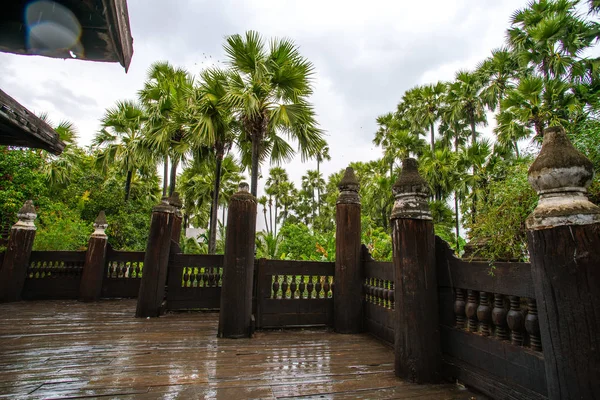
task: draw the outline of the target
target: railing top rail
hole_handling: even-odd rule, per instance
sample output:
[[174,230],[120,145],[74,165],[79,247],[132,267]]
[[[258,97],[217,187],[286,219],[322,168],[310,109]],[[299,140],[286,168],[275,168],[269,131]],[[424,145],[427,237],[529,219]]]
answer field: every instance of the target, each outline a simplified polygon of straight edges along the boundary
[[143,251],[117,251],[112,249],[107,252],[107,260],[110,261],[136,262],[144,262],[145,252]]
[[39,261],[51,261],[74,262],[84,262],[85,260],[86,251],[31,251],[30,262]]
[[283,260],[260,259],[259,262],[264,273],[268,275],[278,274],[299,275],[334,275],[335,271],[335,262],[307,261]]
[[394,280],[394,267],[392,262],[368,261],[364,261],[364,276],[369,277],[392,281]]
[[172,254],[168,267],[222,267],[223,263],[224,255],[188,254]]
[[531,298],[535,298],[530,264],[521,262],[496,262],[492,263],[477,261],[468,261],[456,258],[448,246],[443,240],[436,238],[438,286],[458,288]]

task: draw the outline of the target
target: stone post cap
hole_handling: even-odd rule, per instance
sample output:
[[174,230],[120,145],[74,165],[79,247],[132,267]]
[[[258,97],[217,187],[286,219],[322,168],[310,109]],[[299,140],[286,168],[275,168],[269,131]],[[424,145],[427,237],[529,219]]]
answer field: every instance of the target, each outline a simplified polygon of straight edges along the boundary
[[432,220],[432,217],[427,200],[430,192],[428,183],[419,175],[417,161],[412,158],[407,158],[403,160],[403,167],[399,178],[393,186],[393,191],[395,199],[394,205],[392,211],[391,219],[399,219],[397,218]]
[[540,197],[536,208],[526,221],[527,228],[531,230],[546,229],[556,226],[571,225],[583,225],[600,222],[600,208],[589,201],[586,195],[594,175],[593,164],[573,146],[562,127],[552,127],[545,130],[543,142],[540,153],[529,169],[528,180]]
[[353,203],[356,204],[360,204],[360,198],[358,193],[360,186],[357,178],[352,167],[347,167],[343,177],[339,183],[338,188],[340,192],[336,204],[344,203],[349,204]]
[[174,192],[170,195],[168,199],[168,204],[179,209],[182,207],[182,203],[178,192]]
[[29,230],[35,230],[36,228],[34,222],[37,216],[34,205],[32,200],[27,200],[18,212],[17,215],[18,219],[17,223],[13,227],[13,228]]
[[241,182],[238,186],[238,192],[237,192],[231,196],[230,201],[230,202],[235,201],[249,201],[257,203],[256,202],[256,197],[251,194],[250,191],[250,187],[248,183],[246,182]]
[[169,204],[169,197],[165,196],[163,196],[160,203],[152,208],[152,212],[153,212],[174,213],[176,208]]
[[107,236],[105,232],[105,230],[108,226],[104,210],[101,210],[98,215],[94,222],[93,226],[95,230],[94,231],[91,236],[93,237],[97,237],[106,238]]

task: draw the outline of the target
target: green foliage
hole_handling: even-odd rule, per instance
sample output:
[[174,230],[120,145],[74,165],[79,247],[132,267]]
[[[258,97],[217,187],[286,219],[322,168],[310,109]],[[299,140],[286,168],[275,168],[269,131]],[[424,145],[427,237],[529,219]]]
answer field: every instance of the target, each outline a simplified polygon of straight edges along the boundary
[[279,254],[277,258],[293,259],[300,260],[331,261],[335,260],[335,237],[334,232],[322,233],[314,232],[307,226],[303,224],[292,224],[286,223],[281,229],[280,233],[282,241],[279,247]]
[[468,223],[467,226],[470,230],[471,240],[484,244],[477,254],[491,260],[503,260],[516,259],[522,261],[528,259],[525,219],[531,214],[537,203],[537,196],[527,179],[527,172],[532,159],[525,159],[508,168],[504,179],[491,182],[488,187],[487,196],[479,200],[477,213],[474,223]]
[[369,222],[368,217],[364,216],[361,219],[362,230],[361,237],[362,242],[367,248],[372,258],[378,261],[392,261],[392,243],[390,235],[381,227],[373,227]]
[[92,224],[81,219],[78,212],[71,209],[60,203],[49,203],[44,208],[39,208],[36,223],[37,229],[33,247],[34,250],[50,250],[54,251],[61,250],[69,251],[86,249],[89,237],[93,230]]
[[43,164],[43,159],[39,151],[12,149],[4,146],[0,146],[0,216],[5,216],[16,222],[16,214],[23,205],[26,200],[33,200],[35,206],[38,207],[47,203],[46,195],[48,191],[45,178],[40,169]]

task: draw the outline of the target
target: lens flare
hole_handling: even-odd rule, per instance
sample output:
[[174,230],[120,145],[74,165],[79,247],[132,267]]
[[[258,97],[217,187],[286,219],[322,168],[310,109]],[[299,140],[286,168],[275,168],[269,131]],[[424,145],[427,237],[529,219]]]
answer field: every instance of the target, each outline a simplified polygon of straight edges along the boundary
[[28,34],[28,49],[30,53],[51,56],[57,56],[67,58],[79,58],[83,57],[83,47],[80,42],[81,34],[81,26],[77,18],[71,10],[55,1],[41,0],[33,2],[26,7],[25,14],[25,18]]

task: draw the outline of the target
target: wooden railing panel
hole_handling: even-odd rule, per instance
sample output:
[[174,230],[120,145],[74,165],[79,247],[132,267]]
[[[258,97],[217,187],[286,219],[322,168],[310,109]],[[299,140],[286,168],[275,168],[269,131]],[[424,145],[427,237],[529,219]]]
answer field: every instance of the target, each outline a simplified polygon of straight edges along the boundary
[[143,272],[144,252],[118,251],[108,249],[107,254],[107,258],[101,296],[105,298],[137,298]]
[[274,260],[262,259],[258,261],[256,277],[257,281],[256,298],[256,322],[257,328],[279,328],[283,327],[325,325],[333,326],[333,299],[335,263],[331,262],[325,262]]
[[445,242],[436,237],[436,251],[442,348],[446,374],[449,378],[458,379],[494,398],[547,399],[545,370],[540,338],[536,303],[529,263],[493,263],[494,268],[487,262],[470,262],[456,258]]
[[167,294],[167,309],[171,310],[194,309],[219,309],[222,283],[222,277],[223,255],[201,255],[175,254],[170,257],[167,282],[168,287]]
[[372,260],[367,253],[362,256],[367,259],[363,262],[365,279],[363,286],[364,312],[364,329],[369,333],[390,345],[394,344],[394,308],[395,304],[394,291],[394,268],[392,262],[380,262]]
[[22,294],[22,298],[27,300],[58,299],[77,299],[79,292],[79,287],[85,260],[85,251],[32,251],[30,261]]

